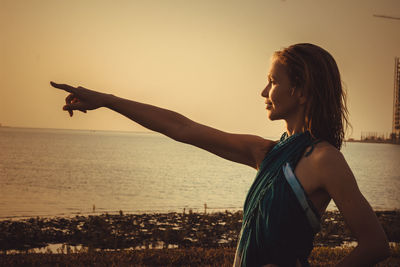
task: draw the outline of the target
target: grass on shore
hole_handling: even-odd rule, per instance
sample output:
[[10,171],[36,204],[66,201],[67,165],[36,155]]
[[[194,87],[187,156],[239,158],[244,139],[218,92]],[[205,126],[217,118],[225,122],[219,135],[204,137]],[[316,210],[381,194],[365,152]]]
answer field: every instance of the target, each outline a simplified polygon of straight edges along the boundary
[[[232,266],[235,250],[234,248],[197,248],[175,249],[153,249],[121,251],[82,251],[77,253],[73,253],[66,248],[61,254],[41,253],[13,254],[0,254],[0,266]],[[312,252],[309,259],[311,266],[332,266],[339,262],[342,258],[350,252],[351,248],[342,248],[316,247]],[[400,245],[391,246],[391,256],[375,266],[400,266]]]

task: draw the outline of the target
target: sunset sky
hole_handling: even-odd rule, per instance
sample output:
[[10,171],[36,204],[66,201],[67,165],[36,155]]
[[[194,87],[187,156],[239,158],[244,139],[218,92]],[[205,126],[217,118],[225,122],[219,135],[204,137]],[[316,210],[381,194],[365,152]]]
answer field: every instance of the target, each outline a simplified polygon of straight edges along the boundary
[[337,62],[348,91],[348,104],[353,131],[351,136],[359,140],[361,131],[390,132],[392,125],[394,57],[400,55],[400,20],[373,17],[374,14],[400,17],[400,0],[335,1],[253,0],[248,1],[224,0],[118,0],[114,1],[90,0],[0,0],[0,124],[19,127],[143,131],[142,127],[107,109],[76,114],[72,119],[62,109],[66,94],[51,87],[49,81],[78,85],[174,110],[196,121],[230,132],[257,134],[266,137],[279,137],[285,128],[283,122],[268,122],[264,101],[260,94],[266,83],[270,57],[274,51],[295,43],[308,42],[320,45],[331,53]]

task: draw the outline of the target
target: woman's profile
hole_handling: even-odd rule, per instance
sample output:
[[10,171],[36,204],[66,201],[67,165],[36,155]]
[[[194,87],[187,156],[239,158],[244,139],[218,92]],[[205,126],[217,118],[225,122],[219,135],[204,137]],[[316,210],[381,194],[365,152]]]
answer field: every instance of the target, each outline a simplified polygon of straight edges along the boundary
[[69,93],[64,108],[72,116],[75,109],[84,112],[102,107],[106,107],[123,115],[149,129],[163,134],[175,140],[199,147],[226,159],[255,168],[257,173],[253,183],[249,190],[244,204],[243,221],[235,258],[234,266],[309,266],[308,258],[313,248],[313,238],[319,230],[321,217],[332,199],[335,203],[353,234],[357,239],[358,245],[340,262],[338,266],[367,266],[378,262],[389,255],[389,247],[387,238],[371,206],[361,193],[352,172],[340,151],[348,122],[345,93],[342,86],[339,70],[334,59],[327,51],[316,45],[304,43],[290,46],[274,53],[271,62],[267,84],[261,94],[265,99],[267,116],[271,120],[285,120],[286,129],[279,141],[268,140],[255,135],[235,134],[225,132],[200,124],[172,111],[84,88],[50,82],[53,87],[64,90]]

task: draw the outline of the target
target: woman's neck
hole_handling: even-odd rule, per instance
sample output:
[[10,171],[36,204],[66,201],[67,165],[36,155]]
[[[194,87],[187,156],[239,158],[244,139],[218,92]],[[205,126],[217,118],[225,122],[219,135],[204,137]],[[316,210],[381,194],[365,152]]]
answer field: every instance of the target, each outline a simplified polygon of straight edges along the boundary
[[289,136],[290,136],[297,133],[304,132],[306,128],[305,126],[305,122],[304,117],[302,112],[298,112],[297,114],[298,115],[286,120],[286,131],[288,135]]
[[295,127],[293,128],[291,127],[287,127],[287,130],[286,131],[288,136],[290,136],[294,134],[303,132],[305,131],[305,127],[303,126],[299,127]]

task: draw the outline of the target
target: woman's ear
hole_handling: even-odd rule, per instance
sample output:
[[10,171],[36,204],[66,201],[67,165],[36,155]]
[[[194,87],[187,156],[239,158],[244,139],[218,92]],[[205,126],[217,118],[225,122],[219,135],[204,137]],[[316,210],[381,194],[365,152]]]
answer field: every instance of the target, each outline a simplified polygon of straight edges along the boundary
[[304,94],[300,96],[299,100],[300,104],[305,104],[306,103],[306,99],[307,99],[305,95]]
[[304,92],[303,88],[301,88],[293,87],[291,93],[292,96],[296,95],[298,97],[300,105],[301,104],[305,104],[306,102],[306,96]]

